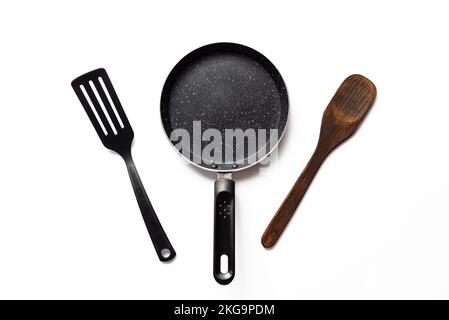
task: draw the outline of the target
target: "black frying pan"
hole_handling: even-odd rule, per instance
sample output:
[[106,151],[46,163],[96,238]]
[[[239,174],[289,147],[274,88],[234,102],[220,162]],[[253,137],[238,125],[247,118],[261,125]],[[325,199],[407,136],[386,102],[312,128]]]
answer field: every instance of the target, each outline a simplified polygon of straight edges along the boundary
[[[188,54],[173,68],[164,85],[161,100],[161,116],[164,129],[171,142],[180,153],[194,164],[206,170],[218,172],[218,178],[215,182],[214,255],[213,275],[218,283],[227,284],[231,282],[235,274],[234,217],[234,182],[231,177],[231,172],[244,169],[259,162],[273,150],[282,136],[286,127],[288,112],[288,96],[282,77],[272,63],[260,53],[246,46],[230,43],[216,43],[201,47]],[[222,268],[227,257],[227,265]]]

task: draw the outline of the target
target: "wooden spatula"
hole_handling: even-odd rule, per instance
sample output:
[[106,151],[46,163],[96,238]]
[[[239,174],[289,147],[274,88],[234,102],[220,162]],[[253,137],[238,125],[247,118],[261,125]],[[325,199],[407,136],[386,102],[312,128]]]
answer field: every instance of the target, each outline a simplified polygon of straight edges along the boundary
[[275,244],[281,235],[295,211],[309,186],[321,165],[331,151],[354,133],[373,104],[376,97],[376,87],[370,80],[361,75],[352,75],[345,79],[330,102],[323,115],[319,140],[316,148],[311,158],[280,207],[265,231],[261,239],[263,247],[270,248]]

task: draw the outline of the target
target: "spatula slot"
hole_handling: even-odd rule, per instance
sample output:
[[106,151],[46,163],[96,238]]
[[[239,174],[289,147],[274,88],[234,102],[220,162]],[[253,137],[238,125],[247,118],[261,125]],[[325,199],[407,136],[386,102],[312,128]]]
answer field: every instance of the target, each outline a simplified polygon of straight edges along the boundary
[[112,109],[116,118],[118,121],[121,128],[124,128],[124,124],[121,118],[113,101],[110,95],[108,90],[107,90],[106,86],[102,77],[98,77],[98,79],[103,90]]
[[116,129],[114,124],[111,119],[111,117],[107,111],[102,99],[101,98],[95,85],[93,81],[91,80],[90,79],[89,84],[93,91],[96,98],[100,105],[101,109],[106,117],[107,120],[115,136],[116,134],[117,136],[117,129]]
[[103,132],[107,137],[108,133],[97,112],[84,86],[85,85],[80,85],[80,88],[84,96],[87,101],[92,112],[94,113],[95,117]]

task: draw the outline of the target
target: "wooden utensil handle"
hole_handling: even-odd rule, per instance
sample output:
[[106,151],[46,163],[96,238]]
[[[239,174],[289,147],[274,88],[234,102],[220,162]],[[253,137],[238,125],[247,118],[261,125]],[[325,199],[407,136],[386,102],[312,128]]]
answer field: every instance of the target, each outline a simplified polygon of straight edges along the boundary
[[312,156],[308,163],[283,202],[275,215],[266,229],[261,239],[262,245],[266,248],[272,247],[277,241],[290,220],[302,199],[313,179],[328,153],[323,151],[323,149],[318,146]]

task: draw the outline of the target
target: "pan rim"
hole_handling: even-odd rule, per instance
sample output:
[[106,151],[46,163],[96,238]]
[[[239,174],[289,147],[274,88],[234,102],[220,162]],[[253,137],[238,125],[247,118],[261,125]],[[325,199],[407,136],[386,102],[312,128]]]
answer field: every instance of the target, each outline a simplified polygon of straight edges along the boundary
[[[238,43],[230,42],[215,42],[198,47],[182,57],[171,70],[166,78],[162,89],[160,101],[160,123],[164,132],[164,134],[169,143],[172,147],[183,160],[190,164],[209,172],[220,173],[231,173],[241,171],[252,167],[261,162],[271,155],[273,151],[277,148],[280,142],[284,136],[288,126],[289,104],[289,100],[288,91],[285,82],[282,77],[281,74],[274,64],[264,55],[258,51],[250,47]],[[196,163],[192,160],[186,157],[176,148],[174,143],[171,140],[166,130],[162,116],[162,112],[164,105],[164,96],[168,90],[167,88],[170,81],[174,76],[179,68],[185,64],[186,60],[190,59],[197,53],[215,46],[233,46],[237,48],[245,50],[249,52],[253,52],[261,58],[262,58],[267,65],[274,70],[283,85],[286,111],[285,118],[286,119],[280,136],[272,148],[262,157],[253,163],[247,164],[241,167],[227,169],[225,170],[219,168],[215,169]]]

